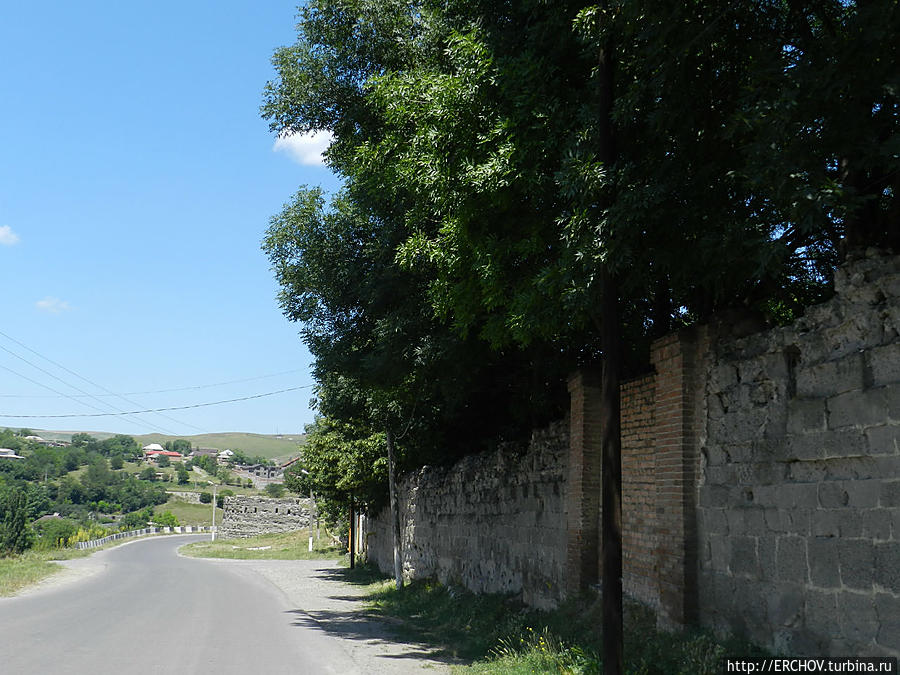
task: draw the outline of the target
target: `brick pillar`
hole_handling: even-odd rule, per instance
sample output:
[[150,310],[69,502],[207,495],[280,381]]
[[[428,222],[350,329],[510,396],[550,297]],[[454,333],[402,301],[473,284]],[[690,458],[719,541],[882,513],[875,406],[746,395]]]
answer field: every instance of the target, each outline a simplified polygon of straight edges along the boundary
[[695,378],[698,374],[698,341],[695,331],[683,331],[658,339],[652,346],[651,358],[656,370],[655,437],[655,457],[658,560],[658,583],[660,606],[658,625],[665,629],[677,629],[696,622],[697,566],[695,476],[698,447],[697,398],[703,392]]
[[571,597],[598,582],[599,562],[599,532],[601,501],[601,457],[600,412],[601,392],[598,377],[579,370],[568,379],[568,387],[570,394],[570,443],[568,467],[566,532],[567,536],[566,593]]

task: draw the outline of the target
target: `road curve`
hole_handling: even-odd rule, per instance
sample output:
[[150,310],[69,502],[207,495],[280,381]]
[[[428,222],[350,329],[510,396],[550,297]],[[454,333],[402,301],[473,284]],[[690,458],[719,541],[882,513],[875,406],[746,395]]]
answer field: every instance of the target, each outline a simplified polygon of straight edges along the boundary
[[[177,556],[176,548],[199,537],[181,537],[144,539],[98,553],[89,559],[97,573],[76,581],[0,601],[0,671],[12,675],[49,674],[131,675],[211,673],[216,675],[243,674],[308,674],[396,672],[395,664],[361,663],[360,653],[335,635],[317,628],[314,621],[298,621],[298,609],[288,596],[263,575],[253,573],[248,566]],[[407,661],[403,670],[417,670],[423,665]]]

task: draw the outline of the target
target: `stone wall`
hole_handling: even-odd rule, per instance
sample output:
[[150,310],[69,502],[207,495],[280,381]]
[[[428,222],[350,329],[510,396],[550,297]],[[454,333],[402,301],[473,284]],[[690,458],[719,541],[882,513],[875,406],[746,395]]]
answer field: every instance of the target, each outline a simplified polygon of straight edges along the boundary
[[225,538],[238,537],[248,537],[269,533],[294,531],[309,528],[311,501],[307,498],[274,498],[241,495],[225,497],[223,521],[219,529],[220,535]]
[[900,322],[900,259],[871,254],[836,272],[836,298],[812,309],[792,326],[737,339],[713,341],[707,356],[698,491],[699,616],[713,627],[737,631],[786,653],[900,655]]
[[[732,316],[659,339],[652,346],[653,372],[622,386],[623,586],[626,594],[656,609],[662,628],[702,623],[723,633],[739,633],[781,653],[796,655],[900,655],[900,258],[871,252],[836,271],[834,299],[810,309],[793,325],[766,331]],[[404,570],[408,577],[435,577],[479,591],[520,592],[529,603],[543,606],[594,586],[600,575],[599,389],[590,373],[578,373],[568,380],[571,397],[570,422],[537,436],[526,454],[505,451],[468,458],[452,468],[426,469],[404,479],[401,488]],[[370,520],[369,554],[387,572],[393,567],[386,512]]]
[[[398,486],[400,496],[403,570],[406,578],[437,578],[443,583],[460,585],[477,592],[522,593],[525,601],[539,607],[552,606],[562,597],[565,565],[564,487],[567,449],[567,424],[557,424],[534,434],[527,449],[506,447],[497,451],[468,457],[451,467],[427,467],[403,477]],[[393,552],[388,509],[366,520],[365,531],[369,559],[386,572],[393,573]]]

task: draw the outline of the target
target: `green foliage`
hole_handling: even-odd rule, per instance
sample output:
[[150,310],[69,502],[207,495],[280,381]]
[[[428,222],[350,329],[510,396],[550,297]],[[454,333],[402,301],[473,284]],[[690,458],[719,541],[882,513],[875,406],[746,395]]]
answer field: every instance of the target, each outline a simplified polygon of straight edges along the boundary
[[0,492],[0,555],[20,554],[32,545],[32,533],[27,523],[28,517],[28,508],[27,497],[24,491],[19,489],[5,489]]
[[179,524],[178,520],[170,511],[164,511],[164,512],[155,514],[152,518],[153,524],[159,527],[177,527]]
[[157,465],[161,468],[165,468],[171,466],[171,461],[169,457],[164,455],[159,455],[157,458]]
[[138,511],[134,511],[125,515],[119,522],[119,528],[124,531],[127,531],[145,528],[153,516],[153,508],[148,506]]
[[75,534],[78,526],[76,522],[70,519],[62,518],[54,518],[33,525],[39,537],[34,547],[43,550],[65,548],[68,544],[69,538]]
[[274,483],[270,483],[265,487],[264,491],[266,495],[275,498],[279,498],[283,496],[285,492],[285,486],[282,484]]
[[187,469],[182,465],[177,468],[176,472],[178,485],[187,485],[190,479],[190,475]]
[[[302,457],[309,479],[292,470],[287,486],[305,492],[310,483],[336,518],[352,497],[365,506],[384,502],[384,432],[395,431],[401,469],[454,458],[558,417],[566,404],[565,377],[577,365],[595,365],[601,351],[599,330],[615,321],[610,333],[625,340],[625,375],[648,368],[648,343],[663,333],[730,307],[763,312],[773,321],[785,322],[828,293],[830,271],[844,249],[860,245],[900,245],[899,63],[893,37],[900,32],[900,10],[896,2],[824,2],[811,6],[765,2],[610,3],[445,1],[311,0],[300,8],[297,41],[274,55],[275,80],[266,85],[262,113],[276,133],[333,132],[326,163],[344,180],[344,188],[328,202],[322,190],[302,188],[271,222],[263,246],[273,265],[284,315],[303,325],[302,336],[315,359],[317,419]],[[603,317],[598,302],[608,290],[619,311],[620,317]]]
[[199,497],[201,504],[212,504],[213,495],[208,492],[201,492]]

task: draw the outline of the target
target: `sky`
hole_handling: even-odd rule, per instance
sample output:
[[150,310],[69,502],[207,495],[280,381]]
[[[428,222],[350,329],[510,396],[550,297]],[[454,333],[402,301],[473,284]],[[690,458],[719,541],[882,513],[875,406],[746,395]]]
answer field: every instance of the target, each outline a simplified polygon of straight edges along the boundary
[[[295,42],[296,2],[284,1],[49,1],[38,3],[5,3],[0,30],[0,427],[188,435],[205,432],[299,433],[312,420],[310,356],[299,338],[300,326],[287,321],[277,304],[278,287],[260,243],[270,220],[302,185],[319,185],[332,192],[340,183],[321,163],[320,151],[328,138],[277,139],[259,115],[263,86],[275,76],[270,60],[275,48]],[[160,413],[120,414],[162,408],[181,408]],[[242,397],[249,400],[206,406]]]

